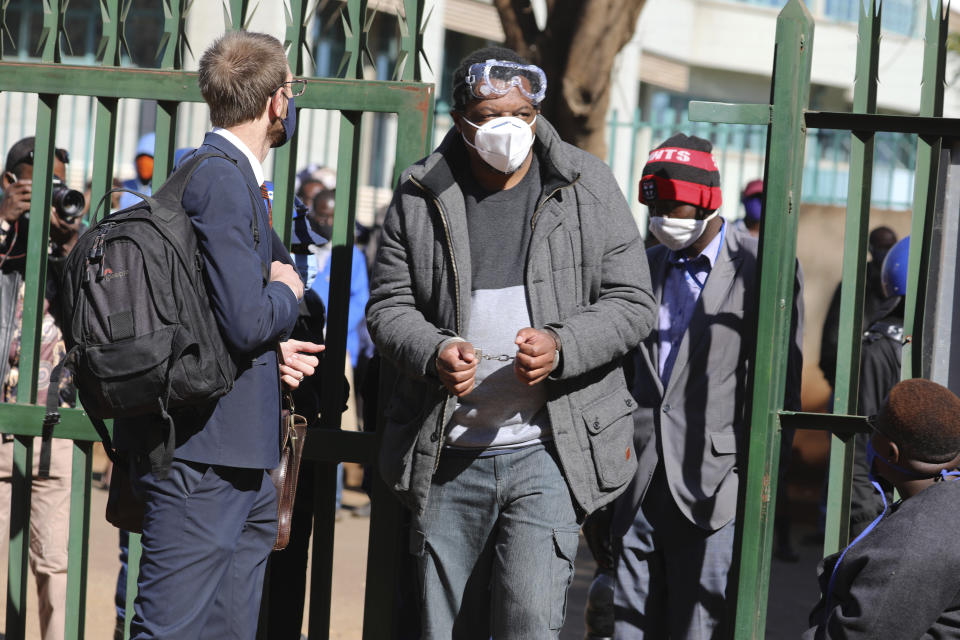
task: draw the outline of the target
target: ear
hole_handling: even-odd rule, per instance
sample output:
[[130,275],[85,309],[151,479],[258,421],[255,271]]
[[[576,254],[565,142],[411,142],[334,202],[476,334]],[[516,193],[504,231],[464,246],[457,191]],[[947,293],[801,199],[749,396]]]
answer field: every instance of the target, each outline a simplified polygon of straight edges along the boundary
[[883,453],[884,457],[889,461],[895,464],[900,464],[900,453],[899,446],[895,443],[888,440]]
[[279,119],[283,118],[282,109],[282,102],[284,98],[282,95],[283,91],[278,89],[270,98],[268,104],[268,116],[272,115]]
[[4,190],[8,188],[17,181],[17,176],[11,172],[8,171],[3,173],[2,178],[2,184]]
[[453,120],[455,129],[459,132],[462,132],[462,126],[460,121],[463,115],[458,111],[451,111],[451,116]]

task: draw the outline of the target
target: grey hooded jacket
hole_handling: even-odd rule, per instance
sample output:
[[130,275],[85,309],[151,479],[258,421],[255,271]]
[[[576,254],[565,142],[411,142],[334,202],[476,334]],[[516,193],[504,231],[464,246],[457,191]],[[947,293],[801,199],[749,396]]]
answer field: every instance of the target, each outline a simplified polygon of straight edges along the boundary
[[[561,339],[561,363],[547,381],[547,408],[560,465],[576,504],[585,515],[614,499],[632,478],[636,465],[631,414],[636,404],[626,386],[621,361],[650,331],[655,313],[648,267],[638,230],[619,187],[608,167],[594,156],[563,142],[545,118],[538,118],[534,150],[540,161],[543,191],[531,221],[532,231],[525,273],[525,287],[534,327],[550,326]],[[368,329],[383,358],[397,371],[391,393],[383,397],[384,421],[379,464],[384,480],[415,514],[425,510],[433,474],[439,459],[445,428],[457,401],[438,380],[434,361],[441,342],[466,330],[470,313],[471,263],[464,198],[449,159],[462,143],[456,130],[451,130],[434,153],[404,171],[385,219],[373,273],[367,316]]]

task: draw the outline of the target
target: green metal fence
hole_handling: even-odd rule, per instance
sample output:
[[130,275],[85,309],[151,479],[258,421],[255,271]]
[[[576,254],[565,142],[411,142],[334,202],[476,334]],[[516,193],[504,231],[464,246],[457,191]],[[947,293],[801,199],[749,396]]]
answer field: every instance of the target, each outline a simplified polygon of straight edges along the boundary
[[[927,3],[920,117],[875,115],[880,37],[881,9],[877,0],[861,3],[853,108],[851,114],[808,111],[814,23],[802,0],[789,0],[778,19],[770,104],[735,105],[691,102],[690,117],[694,120],[767,126],[765,216],[761,229],[759,340],[754,375],[746,481],[738,514],[736,639],[761,638],[764,633],[781,427],[813,428],[832,431],[825,555],[839,550],[848,542],[853,433],[868,430],[863,418],[850,415],[856,412],[868,228],[877,140],[880,132],[917,135],[917,142],[910,255],[904,333],[909,339],[903,350],[902,378],[920,377],[925,338],[922,329],[930,267],[931,235],[938,195],[944,188],[939,164],[943,139],[956,136],[958,121],[942,119],[947,26],[947,13],[941,0]],[[850,159],[843,261],[843,284],[834,407],[835,416],[782,412],[797,234],[797,207],[802,188],[805,142],[813,128],[850,132]]]
[[[121,68],[128,3],[122,0],[99,0],[102,11],[101,65],[65,65],[62,54],[68,0],[44,0],[41,63],[0,61],[0,91],[36,94],[36,142],[33,184],[45,186],[34,191],[30,215],[35,222],[28,244],[19,402],[0,409],[0,432],[15,434],[13,489],[5,638],[19,640],[25,636],[31,473],[33,437],[40,435],[44,408],[36,405],[38,354],[43,305],[51,195],[50,189],[55,141],[66,133],[57,131],[58,111],[76,95],[94,98],[92,197],[94,203],[111,187],[119,100],[126,99],[157,100],[155,184],[172,169],[180,107],[201,101],[195,73],[182,71],[190,0],[165,0],[160,69]],[[344,79],[312,79],[297,107],[306,110],[333,110],[339,114],[338,193],[332,242],[334,246],[323,374],[327,380],[337,379],[344,367],[348,300],[363,113],[396,113],[397,136],[393,175],[429,151],[433,127],[433,86],[419,83],[422,54],[423,0],[404,0],[398,13],[399,47],[397,81],[383,82],[363,80],[363,65],[372,10],[366,0],[348,0],[342,15],[347,41]],[[303,456],[328,463],[328,471],[318,481],[310,613],[310,638],[329,637],[334,471],[339,461],[370,462],[375,446],[373,434],[340,431],[340,394],[329,386],[321,401],[323,429],[312,432]],[[74,440],[73,483],[70,507],[67,638],[83,638],[90,511],[92,443],[98,438],[81,409],[65,410],[53,436]],[[370,535],[370,552],[382,555],[368,563],[365,638],[388,638],[392,632],[389,615],[374,615],[392,607],[392,593],[380,585],[393,583],[388,574],[399,507],[386,500],[374,503]],[[317,5],[306,0],[275,0],[267,9],[286,12],[288,59],[295,77],[303,77],[308,25]],[[288,241],[298,137],[275,153],[273,174],[277,199],[273,209],[275,229]],[[230,0],[222,5],[228,28],[239,29],[247,25],[253,10],[248,0]],[[136,536],[131,536],[128,611],[135,591],[139,544]],[[7,6],[0,3],[0,23]]]

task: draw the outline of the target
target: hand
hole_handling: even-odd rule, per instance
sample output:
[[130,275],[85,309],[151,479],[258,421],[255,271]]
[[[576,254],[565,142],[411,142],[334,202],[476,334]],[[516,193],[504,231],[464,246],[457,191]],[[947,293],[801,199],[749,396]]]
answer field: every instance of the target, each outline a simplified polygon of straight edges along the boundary
[[279,365],[281,380],[289,389],[297,389],[305,377],[314,375],[319,362],[318,356],[309,354],[319,354],[325,350],[325,345],[296,340],[288,340],[280,343],[282,359]]
[[528,386],[532,386],[544,380],[554,369],[554,362],[557,345],[552,335],[545,331],[527,327],[520,330],[517,335],[515,341],[518,347],[514,368],[517,378]]
[[51,214],[50,239],[57,244],[65,255],[69,254],[79,237],[78,232],[82,222],[82,215],[75,218],[73,222],[68,223],[61,218],[54,208]]
[[278,281],[287,285],[299,300],[303,297],[304,289],[303,283],[298,274],[292,265],[278,261],[271,262],[270,282]]
[[473,345],[468,342],[455,342],[446,346],[438,355],[436,361],[439,378],[448,391],[458,397],[462,397],[470,393],[474,387],[478,361]]
[[[32,180],[18,180],[5,186],[2,202],[0,202],[0,218],[9,223],[12,223],[29,211],[32,191]],[[5,177],[4,180],[12,179],[12,177]],[[8,173],[3,175],[8,176],[13,175]]]

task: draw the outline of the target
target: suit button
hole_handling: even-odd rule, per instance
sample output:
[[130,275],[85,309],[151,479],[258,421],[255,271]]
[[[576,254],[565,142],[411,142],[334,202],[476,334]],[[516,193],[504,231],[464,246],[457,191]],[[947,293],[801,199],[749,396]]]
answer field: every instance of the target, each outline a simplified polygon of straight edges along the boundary
[[627,407],[632,407],[633,405],[633,400],[628,398],[624,400]]
[[595,420],[593,424],[594,429],[599,429],[600,424],[598,420]]
[[662,410],[664,413],[668,413],[670,411],[671,407],[669,403],[662,405]]
[[435,432],[431,434],[430,439],[431,442],[437,442],[439,438],[438,434]]

